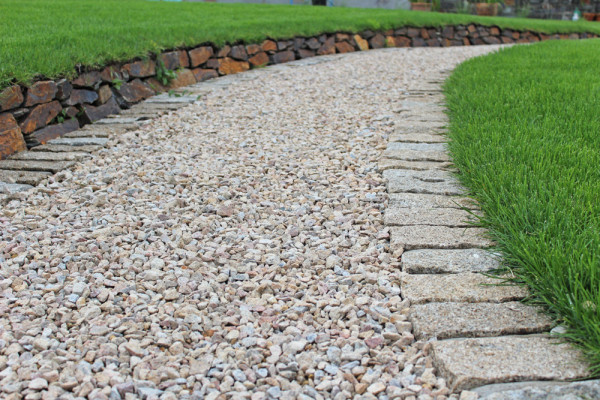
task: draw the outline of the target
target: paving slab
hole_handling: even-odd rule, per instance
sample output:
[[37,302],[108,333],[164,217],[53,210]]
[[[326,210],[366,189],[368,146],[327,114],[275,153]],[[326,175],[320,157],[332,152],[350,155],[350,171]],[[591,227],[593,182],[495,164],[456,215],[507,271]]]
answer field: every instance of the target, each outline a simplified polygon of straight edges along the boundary
[[448,250],[424,249],[407,251],[402,254],[402,270],[407,273],[414,274],[441,274],[471,272],[484,272],[496,269],[500,267],[499,257],[492,254],[486,250],[478,249],[464,249]]
[[420,171],[404,170],[390,170],[383,171],[383,176],[388,182],[388,193],[395,193],[399,192],[432,194],[449,195],[461,195],[465,194],[465,190],[453,176],[450,172],[435,170]]
[[432,342],[432,356],[435,367],[440,375],[446,378],[449,388],[454,391],[466,390],[485,385],[506,382],[549,380],[566,381],[586,378],[588,375],[586,363],[582,361],[582,354],[571,344],[562,342],[547,335],[529,335],[525,336],[506,336],[487,338],[452,339]]
[[197,100],[197,96],[170,96],[167,94],[160,95],[154,96],[145,100],[145,103],[150,104],[154,104],[158,103],[165,104],[191,104]]
[[450,162],[419,161],[412,161],[393,159],[387,158],[383,158],[378,161],[378,170],[383,171],[390,169],[397,169],[418,170],[420,171],[434,169],[443,170],[447,170],[451,168],[453,164]]
[[[405,160],[410,161],[426,161],[449,162],[451,159],[447,152],[443,151],[425,151],[405,149],[388,149],[383,152],[382,157],[386,158],[395,159]],[[393,143],[399,143],[398,141]]]
[[105,130],[80,129],[82,130],[73,131],[61,136],[64,138],[94,138],[92,137],[108,138],[110,134],[115,132],[109,132]]
[[74,165],[75,161],[48,161],[26,160],[2,160],[0,163],[0,169],[5,170],[30,171],[45,171],[55,173],[70,167],[70,166]]
[[550,318],[540,313],[541,309],[518,302],[494,303],[451,303],[443,302],[411,305],[409,319],[413,327],[413,333],[418,340],[435,338],[439,340],[444,339],[463,337],[485,337],[518,334],[526,334],[547,332],[554,326]]
[[92,145],[101,146],[105,146],[108,142],[108,138],[58,138],[60,139],[55,139],[46,143],[49,145],[58,145],[77,146]]
[[118,117],[110,117],[99,120],[95,122],[94,121],[94,125],[123,125],[121,124],[127,125],[136,124],[139,120],[135,117],[126,117],[120,116]]
[[431,151],[440,152],[447,152],[447,145],[444,143],[428,143],[406,142],[392,142],[387,144],[387,150],[412,150],[424,152],[433,152]]
[[497,303],[521,300],[529,295],[526,287],[503,283],[502,278],[490,277],[477,273],[460,273],[458,274],[414,275],[405,275],[402,279],[401,291],[404,298],[410,300],[411,304],[421,304],[435,302],[466,302],[475,303],[480,302]]
[[458,196],[449,196],[430,194],[406,193],[391,193],[389,196],[389,201],[390,207],[407,208],[443,208],[478,209],[477,205],[474,200],[466,197]]
[[389,138],[390,143],[391,142],[420,143],[443,143],[447,142],[447,138],[441,134],[429,133],[395,133],[397,134],[392,134]]
[[600,380],[590,380],[570,383],[564,382],[552,382],[542,381],[509,383],[487,385],[471,390],[479,395],[479,400],[583,400],[600,399]]
[[0,182],[0,194],[12,194],[20,192],[31,189],[34,186],[26,184],[12,183]]
[[407,121],[403,120],[396,124],[397,128],[406,131],[414,131],[420,129],[421,131],[426,130],[441,130],[446,127],[447,123],[434,121],[430,122],[426,121]]
[[44,179],[52,175],[53,174],[49,172],[35,171],[26,171],[4,170],[0,169],[0,181],[6,183],[14,183],[30,185],[36,185]]
[[52,144],[48,145],[45,145],[33,147],[29,152],[82,152],[91,153],[99,150],[103,148],[103,146],[97,145],[83,145],[79,146],[61,145],[57,145]]
[[28,151],[17,153],[9,157],[9,159],[14,160],[42,161],[77,161],[87,157],[91,157],[90,153],[82,152],[54,152],[34,151],[36,152]]
[[456,249],[479,248],[487,248],[493,245],[493,242],[485,237],[486,230],[481,228],[463,228],[440,226],[417,225],[413,226],[391,227],[391,245],[401,247],[405,250],[426,249]]
[[423,225],[439,226],[462,227],[470,227],[477,222],[477,217],[468,211],[456,208],[404,208],[391,205],[384,211],[384,223],[388,226],[400,226]]

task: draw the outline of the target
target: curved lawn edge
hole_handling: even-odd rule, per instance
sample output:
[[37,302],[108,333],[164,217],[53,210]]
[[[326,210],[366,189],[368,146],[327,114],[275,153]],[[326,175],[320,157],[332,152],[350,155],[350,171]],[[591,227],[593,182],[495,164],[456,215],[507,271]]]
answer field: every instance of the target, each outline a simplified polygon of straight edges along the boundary
[[577,22],[491,17],[480,17],[468,15],[415,12],[403,10],[339,8],[245,4],[178,3],[141,0],[6,0],[1,4],[0,45],[0,88],[12,82],[28,84],[37,77],[52,79],[75,76],[75,66],[96,67],[141,57],[168,49],[199,46],[208,42],[220,47],[226,44],[257,43],[266,39],[283,40],[301,36],[307,37],[336,32],[356,33],[367,30],[381,31],[406,27],[441,27],[472,24],[521,31],[533,31],[546,34],[592,33],[600,35],[600,24],[584,21]]
[[505,49],[497,53],[470,60],[457,67],[444,87],[450,118],[449,134],[450,140],[449,149],[459,172],[458,177],[479,203],[484,214],[481,224],[488,229],[507,265],[516,275],[516,280],[527,285],[532,291],[532,301],[542,304],[556,319],[567,326],[566,337],[582,349],[590,362],[592,375],[600,375],[600,203],[597,198],[600,191],[600,82],[596,67],[600,62],[600,39],[574,42],[551,42]]

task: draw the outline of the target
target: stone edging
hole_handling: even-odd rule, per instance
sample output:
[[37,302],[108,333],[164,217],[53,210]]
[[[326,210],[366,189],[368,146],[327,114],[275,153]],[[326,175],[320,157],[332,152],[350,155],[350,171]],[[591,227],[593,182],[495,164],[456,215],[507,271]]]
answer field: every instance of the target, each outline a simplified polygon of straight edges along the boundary
[[[259,44],[248,44],[226,45],[221,48],[208,44],[192,48],[172,50],[148,59],[110,65],[100,70],[83,72],[74,80],[38,81],[28,87],[13,85],[0,92],[0,160],[20,151],[40,145],[114,114],[158,93],[189,85],[219,76],[237,73],[254,68],[316,56],[389,47],[453,46],[510,43],[528,43],[552,39],[574,39],[598,37],[594,34],[582,33],[546,35],[529,31],[517,31],[471,24],[433,28],[403,28],[381,32],[365,31],[358,34],[342,33],[324,34],[308,38],[300,37],[288,40],[266,40]],[[175,77],[164,86],[157,77],[166,70],[175,71]]]

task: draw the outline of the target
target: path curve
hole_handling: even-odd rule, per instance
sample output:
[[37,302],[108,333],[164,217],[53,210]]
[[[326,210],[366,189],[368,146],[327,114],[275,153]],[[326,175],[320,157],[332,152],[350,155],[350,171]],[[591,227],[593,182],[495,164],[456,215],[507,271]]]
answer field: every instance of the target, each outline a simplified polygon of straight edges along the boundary
[[189,88],[199,95],[197,103],[111,139],[107,150],[49,178],[46,184],[12,196],[0,213],[0,387],[4,398],[47,396],[102,398],[280,398],[446,398],[451,395],[445,381],[435,375],[431,358],[423,353],[424,342],[414,341],[407,302],[400,297],[399,253],[389,249],[389,229],[384,226],[383,210],[388,202],[385,183],[377,164],[401,112],[400,99],[464,60],[497,49],[485,46],[435,49],[390,49],[319,58],[252,71]]

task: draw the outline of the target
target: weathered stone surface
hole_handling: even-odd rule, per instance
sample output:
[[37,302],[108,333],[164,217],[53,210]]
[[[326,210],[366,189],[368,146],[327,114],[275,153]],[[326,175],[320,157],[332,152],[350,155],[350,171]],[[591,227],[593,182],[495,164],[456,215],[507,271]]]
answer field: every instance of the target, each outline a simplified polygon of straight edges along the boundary
[[369,38],[369,43],[371,48],[376,49],[382,48],[386,46],[385,38],[382,34],[378,33],[377,34],[370,39]]
[[136,103],[151,96],[155,94],[154,90],[151,89],[149,85],[146,84],[139,79],[135,79],[131,81],[123,84],[122,84],[120,88],[116,89],[119,94],[126,102],[131,103]]
[[393,159],[400,159],[408,161],[431,161],[446,162],[450,161],[450,157],[447,153],[445,143],[417,143],[395,142],[390,142],[382,157]]
[[87,105],[85,106],[81,117],[84,123],[92,123],[105,117],[109,115],[119,113],[120,109],[113,95],[108,102],[98,107]]
[[219,58],[223,58],[228,57],[231,51],[231,47],[228,45],[226,45],[218,49],[217,56]]
[[102,79],[100,72],[95,71],[84,73],[72,81],[73,86],[83,88],[96,88],[96,85],[100,83]]
[[444,136],[439,134],[423,133],[398,133],[390,136],[389,140],[392,142],[400,142],[423,143],[443,143],[447,142],[447,138]]
[[600,399],[600,380],[591,380],[571,383],[561,382],[548,382],[544,381],[495,384],[485,386],[472,389],[472,391],[479,395],[479,400],[571,400]]
[[238,46],[233,46],[230,53],[230,57],[235,59],[237,60],[244,61],[248,60],[248,54],[246,51],[245,47],[242,45],[236,45]]
[[21,131],[17,123],[12,114],[7,113],[3,114],[0,114],[0,161],[10,155],[20,151],[26,150],[26,144],[21,133]]
[[277,51],[277,43],[271,40],[266,40],[262,42],[261,46],[263,51],[268,52],[273,52]]
[[429,194],[403,193],[393,193],[389,195],[390,207],[401,208],[428,208],[432,209],[439,208],[465,208],[474,210],[478,208],[474,200],[466,197],[456,196],[448,196]]
[[500,267],[499,257],[492,254],[486,250],[478,249],[450,249],[446,250],[432,249],[415,250],[407,251],[402,254],[402,271],[412,274],[441,274],[471,272],[486,272]]
[[335,54],[336,50],[335,43],[335,37],[332,36],[323,43],[321,47],[317,50],[317,54],[320,55],[326,55]]
[[225,58],[221,60],[218,70],[220,74],[225,75],[233,74],[249,70],[249,63],[245,61],[237,61],[230,58]]
[[71,84],[68,80],[64,79],[62,79],[57,82],[57,89],[56,98],[59,100],[65,100],[70,97],[73,88]]
[[345,41],[341,41],[343,42],[337,42],[335,45],[336,48],[338,53],[343,53],[354,52],[355,50],[353,46],[347,42]]
[[100,105],[106,103],[113,95],[113,93],[109,85],[102,85],[99,89],[97,93],[98,93],[98,97],[97,104]]
[[52,102],[39,105],[34,108],[20,126],[23,133],[26,134],[30,133],[45,126],[59,114],[62,108],[58,101],[52,101]]
[[[48,142],[48,145],[55,146],[70,146],[74,147],[87,146],[105,146],[109,140],[106,138],[59,138]],[[77,151],[83,151],[85,150],[77,148]],[[60,149],[66,149],[65,147]],[[54,151],[53,149],[48,151]]]
[[387,149],[391,151],[396,150],[412,150],[424,152],[429,152],[438,151],[440,152],[447,151],[447,145],[444,143],[426,143],[404,142],[392,142],[388,144]]
[[212,47],[208,46],[203,46],[191,50],[188,52],[190,59],[190,63],[192,67],[196,67],[204,63],[213,56],[214,52]]
[[302,49],[301,49],[298,51],[299,58],[301,59],[313,57],[317,54],[312,50]]
[[411,43],[411,41],[408,37],[400,36],[396,36],[398,37],[394,37],[394,43],[395,47],[410,47]]
[[53,174],[49,172],[33,171],[0,170],[0,182],[32,185],[36,185],[46,178]]
[[384,219],[384,223],[389,226],[400,226],[423,225],[461,227],[468,227],[473,225],[477,221],[476,217],[471,214],[467,211],[456,208],[405,208],[394,206],[390,206],[385,210]]
[[452,167],[452,163],[450,162],[417,161],[399,160],[398,159],[382,158],[378,163],[378,170],[383,171],[390,169],[401,169],[421,171],[437,169],[440,170],[448,169]]
[[12,160],[8,159],[0,161],[0,169],[3,170],[32,171],[43,171],[55,173],[59,171],[67,168],[75,164],[71,161],[45,161],[23,160]]
[[518,302],[494,303],[442,303],[418,304],[411,306],[409,318],[413,328],[413,333],[418,340],[427,340],[433,338],[440,340],[444,339],[464,337],[486,337],[506,335],[539,333],[549,331],[552,326],[552,320],[538,308]]
[[250,44],[246,46],[246,50],[249,55],[253,55],[261,51],[262,51],[262,49],[260,45],[256,44]]
[[12,194],[20,192],[31,189],[34,186],[25,184],[10,183],[0,182],[0,194]]
[[451,390],[458,391],[495,383],[524,381],[547,380],[555,380],[564,381],[584,378],[588,376],[587,365],[582,359],[582,354],[573,346],[567,343],[562,343],[545,335],[528,335],[526,336],[509,336],[489,338],[459,339],[451,339],[432,342],[432,355],[435,367],[446,380]]
[[124,132],[122,129],[114,128],[111,126],[104,125],[99,123],[110,118],[106,118],[106,119],[98,121],[94,124],[85,126],[81,129],[66,134],[63,136],[68,138],[77,137],[109,137],[110,134]]
[[218,72],[212,69],[207,69],[197,68],[193,70],[192,71],[197,82],[201,82],[204,81],[218,77]]
[[50,125],[44,128],[36,131],[26,137],[27,142],[29,146],[37,146],[41,144],[44,144],[50,140],[55,139],[75,130],[79,129],[79,122],[75,119],[71,119],[59,124]]
[[502,278],[493,278],[477,273],[458,273],[460,274],[407,275],[402,278],[402,290],[403,298],[410,300],[411,304],[419,304],[437,302],[465,302],[474,303],[478,302],[497,303],[523,300],[528,294],[527,289],[521,286],[503,284]]
[[105,145],[79,145],[75,146],[63,144],[54,144],[50,143],[50,144],[39,146],[32,148],[29,152],[75,152],[84,152],[91,153],[99,150]]
[[71,96],[63,103],[70,106],[87,104],[91,104],[98,100],[98,94],[94,91],[82,89],[75,89],[71,91]]
[[353,36],[353,38],[356,44],[361,51],[365,51],[369,49],[369,44],[367,40],[363,39],[360,35],[357,34]]
[[453,176],[448,171],[431,170],[423,171],[401,170],[385,170],[383,173],[384,178],[388,180],[388,193],[402,192],[431,194],[452,195],[459,195],[464,194],[464,190]]
[[174,70],[181,67],[189,67],[190,64],[188,56],[186,51],[170,51],[172,52],[167,52],[160,55],[160,57],[163,62],[166,69],[170,70]]
[[295,56],[293,51],[281,51],[277,53],[276,53],[272,56],[273,58],[273,62],[274,64],[278,64],[288,62],[295,60]]
[[483,228],[460,228],[440,226],[417,226],[391,227],[391,234],[392,245],[401,247],[406,250],[421,249],[454,249],[477,248],[486,248],[491,246],[493,242],[483,236],[486,232]]
[[11,160],[45,161],[78,161],[87,157],[91,157],[89,153],[81,151],[60,152],[40,151],[26,151],[15,154],[10,157]]
[[0,91],[0,111],[10,110],[19,107],[23,102],[24,98],[21,89],[18,85],[14,85]]
[[38,81],[33,84],[28,88],[27,93],[25,104],[26,108],[37,104],[46,103],[54,99],[57,92],[57,87],[55,81]]
[[132,78],[144,78],[152,76],[156,74],[156,69],[155,62],[151,60],[146,60],[142,61],[139,61],[127,64],[126,64],[121,68]]
[[259,67],[267,65],[270,61],[268,55],[264,52],[259,52],[253,56],[248,60],[250,64],[254,67]]
[[310,38],[310,39],[306,41],[306,45],[309,49],[313,50],[317,50],[321,47],[321,43],[315,38]]
[[105,68],[100,72],[100,76],[103,83],[112,83],[116,80],[126,81],[129,77],[124,75],[120,67],[116,65],[112,65]]
[[168,84],[164,85],[160,82],[154,78],[149,79],[148,82],[152,88],[163,92],[182,87],[188,86],[197,83],[196,77],[192,71],[188,69],[180,69],[176,71],[176,76],[174,79],[170,80]]

